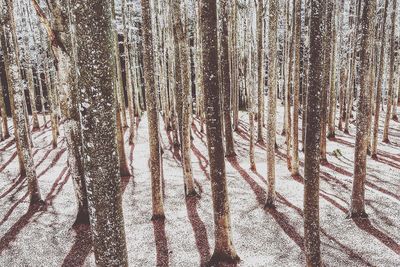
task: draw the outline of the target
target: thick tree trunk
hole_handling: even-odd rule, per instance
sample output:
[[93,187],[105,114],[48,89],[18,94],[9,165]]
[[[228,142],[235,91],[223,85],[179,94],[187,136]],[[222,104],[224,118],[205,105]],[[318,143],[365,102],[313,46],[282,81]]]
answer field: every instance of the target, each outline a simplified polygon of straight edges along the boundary
[[307,97],[307,122],[305,146],[304,189],[304,242],[307,266],[322,266],[320,247],[319,207],[319,181],[320,159],[321,120],[321,102],[323,86],[323,74],[324,72],[322,47],[323,39],[323,27],[322,26],[326,2],[323,0],[311,1],[310,41],[310,55],[309,78],[309,85]]
[[361,20],[362,31],[361,42],[361,66],[370,66],[361,69],[360,93],[359,96],[357,113],[356,128],[357,128],[356,135],[354,162],[354,176],[350,212],[350,217],[365,217],[365,188],[366,172],[367,154],[369,131],[369,115],[371,111],[369,74],[369,68],[375,67],[371,65],[372,61],[371,57],[372,53],[372,44],[375,19],[375,11],[376,1],[372,0],[363,0],[364,4]]
[[220,110],[221,97],[220,96],[218,71],[217,26],[217,10],[216,1],[208,0],[202,0],[201,11],[201,27],[203,39],[203,47],[208,48],[202,50],[203,56],[203,76],[205,104],[207,135],[207,141],[210,165],[211,186],[212,192],[215,230],[215,245],[214,252],[210,261],[210,265],[218,265],[224,262],[235,263],[240,260],[234,248],[231,235],[230,216],[224,155],[222,152],[224,150],[223,145]]
[[89,207],[90,220],[95,258],[97,266],[127,266],[128,262],[122,208],[122,202],[116,133],[116,114],[117,104],[115,90],[115,62],[114,54],[115,45],[114,33],[112,27],[112,3],[100,0],[83,1],[73,0],[71,4],[76,20],[77,61],[77,65],[79,69],[78,84],[80,91],[80,110],[82,129],[82,149]]

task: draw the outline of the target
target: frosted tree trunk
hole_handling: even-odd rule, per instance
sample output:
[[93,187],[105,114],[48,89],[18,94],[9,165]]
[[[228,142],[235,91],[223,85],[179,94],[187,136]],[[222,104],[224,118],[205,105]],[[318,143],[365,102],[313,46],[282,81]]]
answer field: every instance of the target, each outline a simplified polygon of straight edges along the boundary
[[182,19],[184,13],[181,10],[181,0],[173,0],[174,20],[174,28],[178,41],[175,45],[179,46],[179,57],[180,61],[176,64],[180,64],[182,88],[182,106],[181,139],[182,137],[181,143],[182,161],[185,185],[185,194],[188,196],[196,195],[193,178],[190,153],[191,153],[191,139],[190,134],[191,124],[190,120],[191,116],[191,89],[190,76],[189,53],[187,27],[184,27]]
[[225,149],[226,157],[231,157],[236,155],[234,148],[233,134],[232,130],[231,109],[231,85],[235,84],[231,82],[231,75],[229,63],[229,59],[232,52],[229,48],[229,40],[228,25],[229,17],[228,0],[222,0],[220,3],[222,28],[220,48],[221,50],[221,68],[223,100],[223,112],[224,122],[225,144]]
[[[26,69],[26,73],[28,84],[28,89],[29,93],[30,103],[32,114],[32,132],[37,131],[40,129],[36,104],[36,94],[34,85],[33,74],[32,66],[31,65],[29,61]],[[28,56],[28,60],[30,61],[30,59]]]
[[6,40],[8,40],[9,50],[7,55],[9,64],[8,72],[10,76],[9,83],[9,88],[12,88],[11,94],[13,95],[13,99],[15,120],[15,124],[17,137],[16,140],[18,144],[16,149],[19,149],[22,156],[23,165],[25,168],[25,172],[28,182],[28,190],[30,198],[30,208],[37,208],[45,203],[41,199],[40,190],[38,184],[36,172],[32,154],[32,151],[29,138],[28,123],[25,117],[24,112],[25,106],[22,79],[20,71],[19,54],[19,49],[17,41],[16,29],[13,11],[13,0],[7,0],[5,5],[7,5],[5,26]]
[[158,115],[156,97],[156,93],[154,81],[154,64],[153,51],[152,28],[151,9],[149,0],[141,0],[143,27],[142,25],[143,36],[144,76],[145,80],[146,100],[149,134],[150,156],[150,166],[151,174],[152,194],[153,220],[161,219],[165,219],[163,204],[161,174],[161,158],[160,151],[159,130]]
[[[16,116],[14,100],[14,96],[11,90],[12,80],[10,70],[12,69],[11,64],[11,55],[9,50],[10,48],[7,42],[7,38],[2,38],[3,36],[6,37],[5,34],[6,33],[5,28],[0,26],[0,36],[1,46],[3,54],[4,59],[5,71],[7,83],[9,90],[9,96],[11,111],[13,122],[13,131],[16,141],[16,145],[18,157],[19,169],[21,177],[26,175],[26,169],[24,165],[22,150],[20,146],[18,131]],[[4,16],[7,18],[7,15]]]
[[122,5],[122,13],[124,32],[124,39],[123,46],[124,44],[125,68],[126,82],[126,86],[128,101],[129,124],[129,144],[133,144],[135,135],[135,125],[134,106],[133,87],[132,85],[131,72],[130,57],[128,41],[128,26],[126,17],[126,13],[128,12],[126,1],[127,0],[123,0]]
[[330,75],[329,88],[330,88],[329,92],[328,127],[328,131],[327,138],[335,138],[335,122],[337,98],[336,94],[336,69],[337,37],[336,33],[337,31],[336,26],[337,8],[335,3],[333,3],[333,17],[331,22],[332,28],[331,43],[332,47],[330,58]]
[[269,34],[268,38],[269,46],[269,64],[268,79],[269,83],[268,90],[268,107],[267,130],[267,174],[268,186],[266,206],[269,207],[274,207],[276,195],[275,188],[275,153],[276,131],[276,104],[277,74],[277,42],[278,20],[278,0],[269,0]]
[[[48,35],[50,39],[55,38],[51,43],[54,54],[56,58],[58,82],[58,90],[60,94],[60,100],[61,112],[64,118],[64,130],[67,143],[68,157],[68,164],[73,182],[77,203],[77,215],[74,225],[83,224],[89,224],[88,202],[87,197],[82,154],[82,143],[80,118],[78,102],[79,94],[76,79],[76,66],[73,56],[73,48],[69,17],[66,15],[70,8],[68,0],[63,0],[57,3],[52,2],[51,9],[54,17],[53,26],[50,28],[50,23],[36,1],[32,1],[38,15],[48,31]],[[41,82],[40,73],[38,73],[39,84],[41,87]],[[41,90],[41,98],[44,99],[42,89]]]
[[327,162],[327,158],[326,154],[327,150],[327,133],[328,97],[330,89],[330,78],[332,74],[330,70],[331,70],[331,63],[332,41],[332,27],[333,5],[333,0],[329,0],[326,4],[326,14],[325,20],[323,25],[324,29],[323,51],[324,55],[324,74],[323,81],[324,81],[322,93],[321,110],[321,143],[320,147],[321,151],[321,162]]
[[370,66],[361,69],[360,93],[358,103],[356,125],[356,135],[354,161],[354,172],[352,194],[351,199],[350,216],[354,218],[366,216],[365,207],[365,187],[367,160],[367,154],[369,131],[369,115],[371,111],[369,74],[369,68],[371,68],[372,58],[371,60],[373,46],[372,46],[374,34],[375,12],[376,1],[372,0],[363,0],[364,4],[361,20],[362,31],[361,34],[361,50],[360,52],[361,66]]
[[3,85],[0,81],[0,110],[2,121],[2,126],[0,126],[3,129],[2,134],[2,138],[6,139],[10,137],[8,126],[8,120],[6,112],[6,107],[3,93],[4,91]]
[[258,78],[258,108],[257,121],[258,125],[257,130],[258,128],[257,135],[257,142],[262,143],[264,142],[263,134],[264,120],[264,78],[265,73],[264,72],[264,40],[263,36],[264,32],[264,0],[258,0],[257,3],[257,23],[256,21],[257,27],[257,54],[258,60],[257,64]]
[[292,175],[299,175],[299,139],[298,135],[299,129],[299,110],[300,106],[299,102],[300,98],[299,94],[300,90],[300,63],[301,29],[301,0],[295,0],[295,11],[293,15],[295,18],[295,34],[294,36],[295,48],[294,77],[294,90],[293,97],[294,101],[293,110],[293,149],[291,171]]
[[79,71],[78,80],[78,88],[80,88],[80,110],[82,129],[82,150],[89,208],[90,221],[95,259],[98,266],[127,266],[128,262],[122,208],[122,202],[116,133],[116,114],[117,104],[115,92],[115,41],[112,26],[112,3],[100,0],[81,1],[73,0],[71,4],[76,20],[77,63]]
[[383,142],[388,143],[390,142],[389,137],[389,128],[391,116],[392,109],[392,105],[394,100],[394,88],[395,84],[394,80],[395,50],[395,40],[396,18],[396,6],[397,0],[393,0],[393,6],[391,20],[392,24],[391,31],[390,52],[389,50],[390,56],[389,75],[388,86],[389,88],[387,96],[387,107],[384,125],[383,134]]
[[309,84],[307,96],[307,116],[305,148],[304,187],[304,243],[307,266],[323,266],[321,257],[320,246],[319,209],[319,182],[320,160],[321,119],[321,100],[324,83],[323,79],[324,67],[323,65],[324,59],[322,51],[323,47],[323,27],[321,27],[323,22],[326,4],[324,0],[311,1],[310,34],[310,54],[309,77]]
[[213,204],[215,234],[215,246],[213,254],[210,260],[210,265],[219,265],[223,263],[236,263],[240,260],[233,245],[231,234],[231,230],[230,213],[226,178],[224,152],[222,135],[220,109],[221,101],[218,78],[218,67],[217,18],[217,10],[216,1],[208,0],[202,0],[201,11],[201,26],[203,41],[203,47],[208,49],[202,49],[203,59],[203,76],[205,104],[207,136],[207,142],[210,166],[211,185]]
[[387,12],[388,4],[389,0],[385,0],[384,12],[383,15],[381,43],[380,55],[378,71],[377,84],[375,104],[375,111],[374,115],[373,134],[372,138],[371,157],[377,159],[378,136],[379,126],[379,119],[382,96],[382,88],[384,69],[385,58],[386,34],[386,26]]

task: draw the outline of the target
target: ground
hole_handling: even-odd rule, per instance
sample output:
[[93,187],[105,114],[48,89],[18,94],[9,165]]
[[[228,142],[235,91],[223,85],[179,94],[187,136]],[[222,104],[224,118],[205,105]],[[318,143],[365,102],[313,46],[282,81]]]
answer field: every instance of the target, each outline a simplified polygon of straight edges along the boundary
[[[134,146],[129,146],[126,132],[126,153],[130,160],[133,176],[122,178],[123,206],[128,254],[130,266],[200,266],[208,260],[214,248],[212,206],[206,138],[200,131],[199,121],[195,119],[193,126],[192,165],[196,184],[202,197],[185,199],[183,176],[178,154],[171,143],[172,137],[162,128],[162,135],[166,222],[151,222],[151,195],[148,163],[149,153],[147,119],[144,114],[138,128]],[[51,131],[48,127],[33,134],[34,156],[42,196],[46,201],[46,211],[28,212],[27,181],[19,177],[17,160],[13,138],[0,142],[0,266],[95,266],[91,247],[89,230],[85,227],[75,230],[71,228],[75,218],[76,206],[72,183],[66,163],[67,153],[62,130],[59,139],[59,148],[51,148]],[[336,139],[328,142],[328,163],[321,167],[320,199],[321,236],[323,260],[326,266],[400,266],[400,124],[392,121],[390,130],[391,144],[379,143],[379,161],[368,158],[368,171],[366,187],[366,209],[370,219],[356,221],[346,218],[352,185],[355,125],[351,125],[350,136],[338,131]],[[264,146],[258,145],[256,151],[257,172],[249,170],[248,148],[249,144],[248,114],[240,113],[240,131],[234,134],[237,158],[226,161],[233,241],[241,261],[240,266],[304,266],[302,209],[303,205],[303,177],[291,177],[286,165],[284,138],[281,136],[283,107],[279,107],[277,139],[278,146],[276,174],[277,210],[264,210],[266,187],[266,152]],[[300,153],[301,173],[303,174],[304,153]]]

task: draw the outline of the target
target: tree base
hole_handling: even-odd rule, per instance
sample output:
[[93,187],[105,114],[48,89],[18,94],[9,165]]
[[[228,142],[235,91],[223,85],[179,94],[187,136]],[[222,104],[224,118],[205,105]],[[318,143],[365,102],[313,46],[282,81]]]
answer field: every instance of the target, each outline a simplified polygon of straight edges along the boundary
[[390,144],[390,142],[389,138],[384,138],[382,141],[383,143]]
[[158,215],[154,215],[151,217],[151,221],[164,221],[166,218],[164,214],[156,214]]
[[359,212],[354,212],[350,211],[347,217],[349,219],[368,219],[368,215],[365,211]]
[[229,254],[222,252],[214,252],[208,263],[205,265],[208,267],[217,267],[227,265],[231,265],[236,266],[240,261],[240,257],[234,252],[230,254]]
[[200,196],[195,189],[192,190],[187,192],[186,187],[185,190],[185,197],[187,198],[198,197]]
[[374,160],[378,160],[378,157],[376,153],[375,153],[371,155],[371,158]]
[[264,209],[276,209],[276,205],[274,199],[267,198],[267,200],[265,204],[264,205]]
[[393,115],[392,118],[393,121],[398,122],[399,120],[397,115]]
[[35,200],[31,200],[29,206],[29,210],[40,211],[44,210],[46,209],[46,205],[45,201],[44,201],[41,199],[33,199]]
[[90,225],[89,215],[88,212],[82,211],[78,211],[78,213],[74,223],[73,222],[72,228],[74,228],[78,227],[82,225]]
[[327,165],[328,163],[328,161],[326,157],[325,158],[321,158],[320,160],[320,164],[323,165]]
[[234,151],[232,152],[226,153],[225,157],[228,158],[232,158],[237,156],[237,155]]
[[345,134],[349,135],[350,134],[348,129],[345,129],[344,132]]
[[333,133],[330,133],[327,135],[327,139],[330,140],[334,140],[335,138],[335,132],[331,132]]

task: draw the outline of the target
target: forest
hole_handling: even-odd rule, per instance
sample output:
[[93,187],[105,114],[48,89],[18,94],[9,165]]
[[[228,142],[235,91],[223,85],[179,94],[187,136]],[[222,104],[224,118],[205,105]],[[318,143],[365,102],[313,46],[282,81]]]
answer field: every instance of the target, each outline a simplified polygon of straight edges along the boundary
[[400,266],[400,127],[398,108],[400,101],[400,3],[396,0],[17,0],[0,0],[0,266],[199,266],[204,267],[263,266],[378,266],[391,267]]

